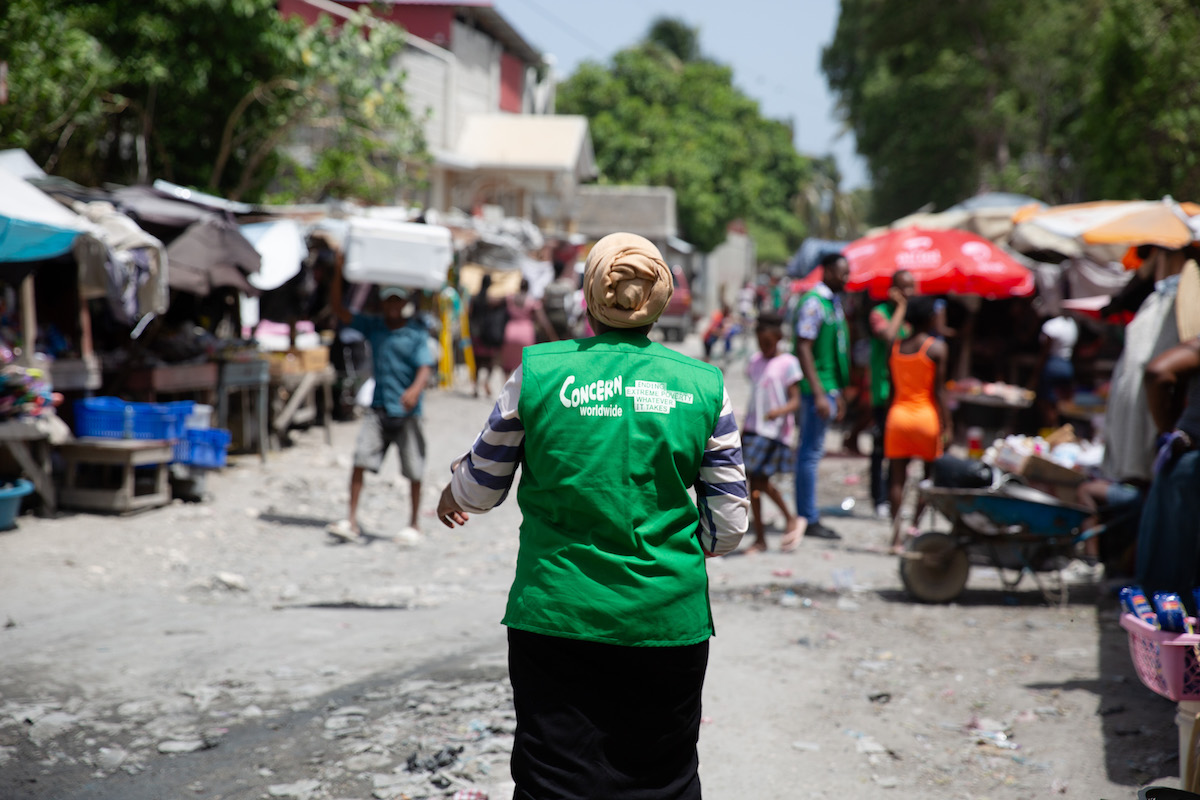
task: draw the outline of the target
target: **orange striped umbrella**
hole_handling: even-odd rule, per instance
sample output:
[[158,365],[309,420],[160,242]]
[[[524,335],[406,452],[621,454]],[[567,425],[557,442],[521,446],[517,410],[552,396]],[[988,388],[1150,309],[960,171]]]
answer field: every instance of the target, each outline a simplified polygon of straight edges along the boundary
[[1158,201],[1101,201],[1057,206],[1044,209],[1028,206],[1018,210],[1014,216],[1014,223],[1030,223],[1051,233],[1088,244],[1125,246],[1154,245],[1170,249],[1180,249],[1195,240],[1200,229],[1200,205],[1188,202],[1178,203],[1168,197]]

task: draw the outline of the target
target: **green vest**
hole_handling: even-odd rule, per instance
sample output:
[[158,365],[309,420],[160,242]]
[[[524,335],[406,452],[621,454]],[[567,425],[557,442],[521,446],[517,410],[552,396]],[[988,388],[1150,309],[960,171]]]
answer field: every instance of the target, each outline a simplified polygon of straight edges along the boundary
[[[816,370],[821,383],[826,392],[843,389],[849,384],[850,369],[849,354],[849,339],[847,325],[843,314],[839,314],[831,299],[824,297],[813,289],[802,297],[796,307],[798,314],[809,297],[814,297],[822,304],[824,320],[813,344],[813,354]],[[811,385],[806,377],[801,382],[801,392],[812,395]],[[794,344],[794,352],[799,353],[798,340]]]
[[700,517],[690,490],[697,479],[704,451],[721,413],[724,388],[720,370],[633,334],[617,331],[586,339],[555,342],[524,348],[522,385],[518,408],[526,433],[517,498],[523,514],[516,573],[503,622],[510,627],[542,634],[632,646],[682,646],[707,640],[713,632],[704,555],[696,535]]
[[[871,379],[871,399],[872,405],[877,407],[887,405],[890,399],[890,384],[889,361],[893,342],[887,342],[877,339],[872,331],[870,359]],[[891,321],[894,310],[889,303],[884,303],[875,307],[872,311],[879,311],[887,321]],[[906,337],[910,330],[908,323],[902,323],[896,340]]]

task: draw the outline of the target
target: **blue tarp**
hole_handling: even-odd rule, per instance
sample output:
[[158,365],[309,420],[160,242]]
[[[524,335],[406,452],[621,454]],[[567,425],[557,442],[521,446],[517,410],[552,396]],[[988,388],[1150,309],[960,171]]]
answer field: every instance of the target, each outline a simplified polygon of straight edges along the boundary
[[83,225],[79,217],[24,180],[0,168],[0,262],[23,262],[44,260],[62,255],[70,250]]
[[44,224],[15,219],[0,214],[0,262],[13,262],[38,261],[57,257],[66,253],[70,250],[79,231]]
[[808,275],[826,255],[841,253],[844,247],[848,245],[848,241],[829,240],[811,237],[804,240],[799,248],[787,265],[787,275],[794,278],[802,278]]

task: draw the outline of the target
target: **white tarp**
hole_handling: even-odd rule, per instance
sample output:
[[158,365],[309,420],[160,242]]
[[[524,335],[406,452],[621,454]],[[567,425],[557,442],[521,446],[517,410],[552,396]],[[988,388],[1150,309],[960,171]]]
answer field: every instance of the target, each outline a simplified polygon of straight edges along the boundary
[[259,271],[250,275],[249,280],[254,287],[266,292],[281,286],[300,272],[302,262],[309,256],[302,230],[296,221],[289,219],[275,221],[254,223],[239,225],[242,232],[262,258]]

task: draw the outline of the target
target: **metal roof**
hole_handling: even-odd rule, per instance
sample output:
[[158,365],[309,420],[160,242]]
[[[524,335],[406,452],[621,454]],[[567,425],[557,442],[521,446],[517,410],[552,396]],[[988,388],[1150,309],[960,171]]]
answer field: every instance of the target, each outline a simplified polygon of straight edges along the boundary
[[596,174],[593,150],[586,117],[573,115],[496,114],[471,114],[467,119],[455,151],[438,159],[446,166],[471,169],[497,169],[572,172],[584,180]]
[[[497,40],[508,50],[528,63],[537,65],[542,63],[542,54],[525,39],[495,8],[493,3],[483,0],[477,2],[413,0],[376,0],[384,5],[399,6],[432,6],[453,8],[457,14]],[[358,5],[371,5],[370,0],[347,0]]]

